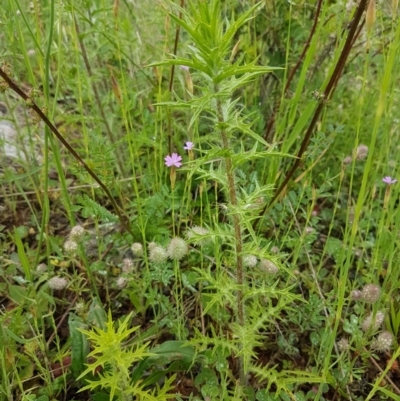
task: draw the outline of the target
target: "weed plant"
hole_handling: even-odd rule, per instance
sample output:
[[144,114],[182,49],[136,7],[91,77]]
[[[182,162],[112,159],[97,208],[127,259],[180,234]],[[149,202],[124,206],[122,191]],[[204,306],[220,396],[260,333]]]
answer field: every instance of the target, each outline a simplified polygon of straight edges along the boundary
[[80,2],[5,0],[0,11],[0,87],[0,141],[15,150],[15,155],[0,153],[0,292],[3,306],[0,316],[0,400],[339,400],[400,399],[400,332],[398,253],[398,120],[396,112],[400,32],[397,1],[250,1],[213,0]]

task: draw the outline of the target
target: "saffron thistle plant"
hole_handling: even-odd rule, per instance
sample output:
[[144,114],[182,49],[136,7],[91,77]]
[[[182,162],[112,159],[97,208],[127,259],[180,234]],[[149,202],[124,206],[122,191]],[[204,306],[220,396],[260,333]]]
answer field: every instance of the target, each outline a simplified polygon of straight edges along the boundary
[[127,347],[123,343],[128,340],[130,335],[136,331],[139,327],[138,326],[129,328],[129,323],[133,314],[127,315],[116,330],[113,322],[111,312],[109,311],[105,329],[95,328],[91,331],[82,329],[78,329],[86,336],[93,348],[91,352],[88,356],[93,358],[94,361],[90,363],[85,371],[77,379],[81,379],[91,373],[98,380],[87,380],[87,385],[80,389],[80,391],[100,387],[109,391],[111,401],[115,396],[117,400],[129,401],[135,399],[147,400],[152,401],[157,400],[164,401],[174,396],[166,394],[171,390],[171,384],[176,376],[172,376],[166,381],[161,389],[157,387],[157,392],[144,389],[140,380],[132,382],[131,378],[133,365],[140,362],[153,354],[147,351],[149,343]]
[[[158,104],[178,108],[189,109],[191,115],[190,128],[200,120],[207,120],[209,134],[204,138],[198,137],[195,141],[200,144],[201,155],[182,168],[187,170],[190,177],[217,183],[224,193],[226,201],[222,207],[225,211],[229,221],[229,225],[214,224],[214,231],[210,231],[210,235],[216,243],[224,244],[227,248],[225,257],[228,262],[222,268],[234,266],[236,280],[232,283],[229,274],[222,278],[227,285],[224,289],[206,272],[199,270],[205,282],[212,283],[209,289],[215,292],[214,298],[209,305],[229,303],[235,311],[238,323],[234,326],[241,383],[245,384],[254,348],[258,343],[257,336],[259,330],[265,322],[262,317],[256,325],[258,315],[254,310],[246,316],[246,309],[251,298],[268,295],[268,289],[249,287],[245,280],[245,275],[251,272],[258,260],[271,260],[271,254],[267,244],[260,239],[252,227],[252,222],[256,219],[261,208],[273,189],[273,185],[260,185],[257,181],[251,192],[239,187],[238,182],[245,173],[246,165],[259,159],[286,156],[277,152],[257,133],[252,128],[254,121],[243,113],[238,98],[233,94],[256,78],[269,73],[277,68],[257,65],[256,59],[246,64],[244,60],[245,56],[240,56],[236,62],[231,62],[235,55],[233,41],[241,27],[254,17],[261,4],[253,6],[235,21],[228,22],[221,17],[220,2],[216,0],[211,1],[190,1],[187,10],[173,4],[182,18],[170,13],[173,20],[185,30],[193,43],[185,57],[178,57],[151,65],[180,66],[193,75],[194,94],[188,102],[177,100]],[[172,166],[171,185],[175,183],[174,166],[180,167],[180,159],[174,154],[165,158],[167,166]],[[237,294],[235,305],[231,305],[233,294]],[[184,149],[193,150],[191,142]],[[272,257],[274,266],[280,264]],[[288,290],[284,295],[292,299]],[[278,301],[278,310],[281,305]]]

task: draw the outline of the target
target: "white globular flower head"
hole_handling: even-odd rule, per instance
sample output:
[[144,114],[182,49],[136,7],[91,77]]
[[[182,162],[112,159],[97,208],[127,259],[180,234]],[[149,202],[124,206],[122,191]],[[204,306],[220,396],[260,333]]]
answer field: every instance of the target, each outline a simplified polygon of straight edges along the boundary
[[353,300],[357,300],[361,299],[362,295],[362,292],[359,290],[352,290],[350,294],[350,298]]
[[367,158],[369,149],[368,146],[361,144],[357,147],[356,152],[356,159],[359,160],[364,160]]
[[261,270],[268,274],[275,274],[279,272],[279,269],[275,263],[271,261],[266,259],[262,259],[260,262],[259,267]]
[[149,247],[149,260],[154,263],[162,263],[166,261],[168,257],[168,253],[167,252],[163,247],[157,245],[155,246]]
[[154,248],[159,246],[158,244],[154,242],[150,242],[148,245],[148,250],[150,251]]
[[372,313],[367,316],[362,323],[362,330],[365,332],[371,331],[375,331],[379,329],[383,322],[385,317],[385,314],[381,311],[379,311],[375,313],[377,314]]
[[253,255],[245,255],[243,258],[243,263],[244,267],[253,268],[257,265],[257,257]]
[[85,229],[80,225],[75,225],[71,230],[69,236],[69,240],[74,241],[72,242],[77,242],[81,241],[85,234]]
[[379,298],[381,293],[381,289],[378,285],[374,284],[369,284],[364,286],[361,292],[361,299],[364,301],[372,304],[378,301]]
[[351,164],[353,160],[354,159],[350,156],[346,156],[342,161],[343,164],[346,165]]
[[65,278],[58,276],[54,276],[48,280],[48,284],[51,289],[54,290],[62,290],[66,288],[68,284],[68,282]]
[[337,346],[340,352],[342,352],[346,351],[350,349],[350,345],[348,339],[346,338],[342,338],[337,342]]
[[126,287],[127,283],[127,279],[124,277],[120,276],[116,281],[116,284],[119,289],[122,289]]
[[123,260],[122,269],[123,272],[128,274],[133,272],[134,268],[134,264],[133,260],[129,258],[126,258]]
[[[210,242],[210,238],[206,238],[210,233],[208,229],[198,226],[192,226],[194,227],[188,229],[185,234],[186,237],[189,242],[195,242],[200,245],[204,245]],[[206,237],[202,240],[201,237]]]
[[64,251],[70,256],[74,256],[76,253],[78,249],[78,245],[75,241],[69,240],[67,240],[64,244]]
[[131,247],[131,250],[134,256],[141,257],[143,256],[143,245],[141,243],[135,242],[137,243],[133,243]]
[[383,331],[383,332],[379,334],[377,338],[373,341],[372,345],[372,349],[373,348],[379,352],[385,352],[389,351],[392,347],[393,343],[393,334],[387,331]]
[[77,314],[78,312],[78,314],[84,311],[85,307],[85,306],[84,302],[77,302],[75,305],[75,310]]
[[172,239],[171,240],[167,248],[167,252],[170,259],[175,260],[180,260],[185,256],[187,255],[188,251],[188,246],[186,242],[186,241],[181,238],[177,237],[176,237]]
[[47,271],[47,265],[45,263],[41,263],[37,266],[36,271],[37,273],[41,274]]

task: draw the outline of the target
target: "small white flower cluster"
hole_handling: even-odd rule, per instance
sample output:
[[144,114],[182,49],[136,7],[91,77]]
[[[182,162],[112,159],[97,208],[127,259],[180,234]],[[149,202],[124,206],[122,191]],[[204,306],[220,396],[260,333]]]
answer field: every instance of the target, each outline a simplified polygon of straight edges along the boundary
[[350,294],[351,299],[355,300],[359,300],[372,304],[376,303],[380,297],[381,293],[381,289],[378,285],[374,284],[367,284],[361,289],[363,290],[352,290]]
[[149,251],[149,261],[158,264],[164,263],[168,259],[180,261],[188,254],[189,248],[187,242],[183,239],[179,237],[176,237],[171,239],[167,247],[167,249],[153,242],[149,243],[148,247]]
[[53,290],[57,290],[57,291],[65,289],[67,287],[68,283],[67,279],[66,279],[63,277],[58,276],[54,276],[48,280],[48,284],[51,289]]
[[[359,300],[367,303],[374,304],[378,301],[381,295],[381,288],[375,284],[367,284],[360,290],[352,290],[350,294],[350,298],[357,301]],[[372,334],[382,327],[385,317],[385,313],[382,311],[375,311],[377,312],[372,312],[361,322],[361,330],[367,334]],[[390,350],[393,344],[393,335],[387,331],[382,331],[373,341],[371,344],[371,348],[379,352],[386,352]],[[340,340],[337,344],[340,351],[344,351],[344,347]]]
[[[136,270],[135,262],[134,259],[128,257],[123,259],[121,269],[122,273],[116,280],[116,285],[118,289],[124,289],[127,285],[130,280],[132,280],[132,277],[128,277]],[[144,253],[142,243],[136,242],[131,245],[131,250],[134,257],[138,258],[142,257]]]
[[272,275],[277,274],[279,271],[279,269],[277,265],[273,262],[269,260],[263,259],[262,258],[259,265],[261,270],[262,270],[266,273]]
[[374,314],[375,313],[370,313],[363,321],[361,326],[363,331],[366,332],[373,331],[371,332],[378,330],[381,326],[384,320],[385,314],[381,311],[379,311]]
[[79,242],[81,242],[84,237],[86,232],[84,228],[80,225],[75,225],[77,226],[72,227],[68,237],[64,244],[64,250],[68,256],[73,257],[75,256],[78,250],[78,246]]
[[253,255],[245,255],[243,258],[243,266],[249,268],[255,268],[258,264],[258,269],[264,273],[271,275],[277,274],[279,272],[279,268],[275,263],[270,260],[266,259],[262,259],[258,261],[257,257]]
[[389,352],[392,347],[394,338],[392,333],[391,333],[387,331],[383,331],[383,332],[379,334],[372,344],[372,348],[379,352]]
[[195,245],[198,245],[203,246],[208,244],[211,243],[211,235],[209,230],[205,228],[198,226],[192,226],[194,227],[188,229],[185,234],[187,240]]

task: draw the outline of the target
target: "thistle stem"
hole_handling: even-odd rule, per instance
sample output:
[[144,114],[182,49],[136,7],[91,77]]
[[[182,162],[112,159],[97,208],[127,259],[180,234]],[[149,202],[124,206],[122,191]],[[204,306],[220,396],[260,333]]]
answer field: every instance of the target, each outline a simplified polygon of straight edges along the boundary
[[[240,326],[244,328],[245,322],[245,309],[243,299],[244,273],[243,272],[243,259],[242,255],[243,245],[242,235],[240,225],[240,216],[238,213],[234,213],[232,217],[233,227],[234,225],[236,262],[236,278],[238,286],[239,287],[236,295],[237,299],[237,319]],[[228,196],[230,205],[237,206],[237,200],[235,182],[232,161],[230,157],[225,157],[225,162],[228,185]],[[240,376],[240,383],[243,387],[247,384],[246,375],[244,369],[243,357],[239,356],[238,360]],[[222,140],[223,148],[229,150],[229,142],[227,133],[225,129],[221,127],[220,132]],[[222,127],[224,122],[221,100],[217,99],[217,118]],[[218,87],[215,87],[215,93],[218,93]]]

